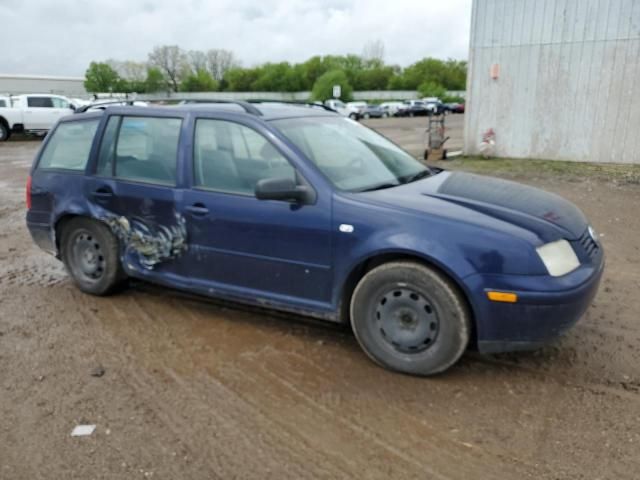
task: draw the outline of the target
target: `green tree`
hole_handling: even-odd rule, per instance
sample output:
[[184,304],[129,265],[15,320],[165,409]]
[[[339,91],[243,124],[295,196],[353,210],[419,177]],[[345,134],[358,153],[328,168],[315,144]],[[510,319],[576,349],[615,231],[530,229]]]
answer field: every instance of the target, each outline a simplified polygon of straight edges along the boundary
[[413,90],[417,89],[423,82],[434,82],[439,84],[448,90],[464,90],[466,87],[466,79],[467,65],[465,61],[449,60],[445,61],[433,58],[426,58],[413,64],[405,69],[402,74],[390,82],[390,88],[396,90],[402,89]]
[[343,70],[332,70],[327,72],[317,79],[313,87],[312,96],[314,100],[324,101],[333,97],[333,88],[336,84],[341,86],[341,100],[346,101],[350,101],[352,98],[353,89],[348,80],[347,76]]
[[440,99],[446,96],[446,89],[441,85],[435,82],[431,81],[427,81],[419,85],[418,90],[420,94],[424,97],[436,97]]
[[84,86],[87,91],[93,93],[99,93],[116,91],[120,81],[119,75],[112,67],[105,63],[91,62],[91,63],[85,74]]
[[390,81],[395,74],[394,68],[390,66],[378,66],[375,67],[359,71],[356,76],[356,81],[354,84],[354,89],[359,90],[385,90],[388,88]]
[[164,77],[162,73],[159,69],[154,67],[147,68],[147,74],[146,78],[144,82],[144,91],[147,93],[153,93],[168,89],[165,81]]
[[210,73],[203,69],[201,69],[196,72],[190,74],[180,83],[180,90],[186,92],[197,92],[216,91],[218,88],[218,82],[212,77]]
[[259,75],[258,69],[254,68],[249,68],[247,69],[239,67],[228,69],[224,74],[223,81],[226,85],[226,91],[253,91],[252,85],[257,79]]
[[278,64],[268,63],[258,68],[258,75],[252,86],[253,91],[291,92],[303,90],[304,83],[300,71],[295,69],[292,65],[287,62],[276,63]]

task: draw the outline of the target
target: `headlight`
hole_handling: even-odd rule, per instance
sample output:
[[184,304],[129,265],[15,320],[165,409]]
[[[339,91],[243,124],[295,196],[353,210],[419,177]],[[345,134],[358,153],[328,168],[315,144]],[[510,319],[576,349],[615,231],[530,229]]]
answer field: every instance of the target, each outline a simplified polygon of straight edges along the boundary
[[581,265],[572,247],[568,241],[562,239],[557,241],[546,244],[537,248],[536,250],[541,259],[551,276],[558,277],[566,274],[574,270]]

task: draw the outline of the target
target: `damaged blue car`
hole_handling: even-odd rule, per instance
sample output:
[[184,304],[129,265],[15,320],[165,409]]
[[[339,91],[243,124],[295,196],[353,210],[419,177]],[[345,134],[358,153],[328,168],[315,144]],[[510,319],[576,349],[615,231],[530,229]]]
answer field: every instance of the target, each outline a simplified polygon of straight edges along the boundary
[[455,363],[469,346],[486,353],[535,348],[560,335],[581,317],[595,296],[604,267],[603,247],[580,209],[556,195],[508,181],[427,167],[378,133],[316,105],[231,102],[173,107],[107,107],[103,111],[79,113],[62,119],[46,138],[34,162],[27,185],[27,224],[34,242],[63,261],[70,276],[82,291],[99,296],[113,292],[130,277],[215,298],[271,308],[351,325],[359,343],[370,358],[389,369],[424,376],[441,372]]

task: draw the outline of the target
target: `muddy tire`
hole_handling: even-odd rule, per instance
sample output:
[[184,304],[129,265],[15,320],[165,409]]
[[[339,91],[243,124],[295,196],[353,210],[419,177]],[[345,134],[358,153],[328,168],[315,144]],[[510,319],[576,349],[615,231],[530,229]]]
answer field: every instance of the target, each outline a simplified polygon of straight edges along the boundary
[[440,273],[431,268],[414,262],[403,261],[384,264],[370,271],[361,280],[354,291],[350,308],[351,324],[355,335],[362,348],[372,360],[386,368],[408,374],[425,376],[439,373],[449,368],[459,359],[468,345],[471,329],[471,319],[465,300],[453,283]]
[[80,290],[86,293],[96,295],[107,295],[114,292],[122,284],[126,277],[120,261],[118,241],[106,225],[98,221],[77,216],[64,225],[61,234],[61,253],[62,259],[68,272]]
[[0,122],[0,142],[6,141],[8,140],[10,136],[10,132],[7,126],[2,122]]

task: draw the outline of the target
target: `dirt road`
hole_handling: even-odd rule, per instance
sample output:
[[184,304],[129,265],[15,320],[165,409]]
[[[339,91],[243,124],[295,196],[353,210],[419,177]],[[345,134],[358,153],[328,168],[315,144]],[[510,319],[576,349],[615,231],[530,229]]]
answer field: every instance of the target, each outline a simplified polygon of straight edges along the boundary
[[[24,181],[38,141],[9,142],[0,146],[0,479],[233,479],[238,478],[477,479],[599,479],[640,478],[640,186],[527,178],[527,182],[564,195],[584,209],[603,238],[608,264],[602,288],[585,318],[559,342],[537,352],[484,357],[469,352],[449,373],[427,380],[390,373],[372,364],[360,350],[349,330],[281,318],[271,313],[230,308],[139,283],[109,299],[83,295],[71,284],[59,263],[33,246],[24,225]],[[69,435],[75,424],[97,424],[91,437],[73,438]]]

